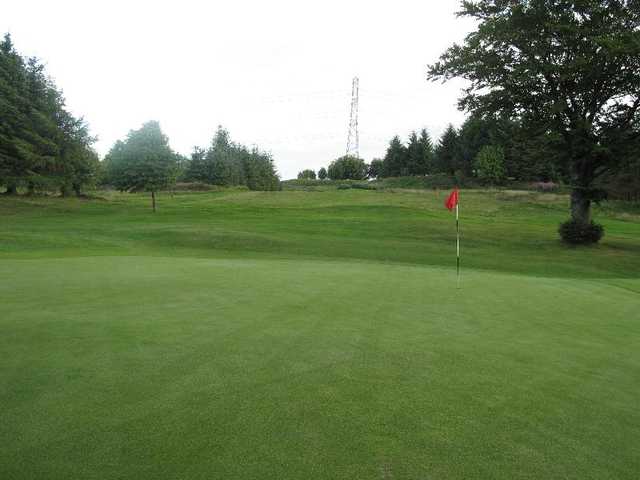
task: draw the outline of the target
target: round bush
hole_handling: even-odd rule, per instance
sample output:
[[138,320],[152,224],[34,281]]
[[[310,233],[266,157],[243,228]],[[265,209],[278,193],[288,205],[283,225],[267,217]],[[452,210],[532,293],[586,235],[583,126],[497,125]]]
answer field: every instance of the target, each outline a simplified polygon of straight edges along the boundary
[[563,241],[570,244],[578,245],[593,244],[598,242],[604,236],[604,231],[603,226],[592,221],[590,223],[586,224],[572,220],[562,223],[559,228],[559,233]]

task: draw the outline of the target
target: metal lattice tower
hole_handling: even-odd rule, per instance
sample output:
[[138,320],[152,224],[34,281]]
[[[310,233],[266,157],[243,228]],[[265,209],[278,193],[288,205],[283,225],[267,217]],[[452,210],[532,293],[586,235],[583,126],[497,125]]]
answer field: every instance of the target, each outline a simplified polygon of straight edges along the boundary
[[346,155],[354,155],[359,158],[359,142],[358,119],[359,84],[359,80],[358,77],[354,77],[352,83],[352,95],[349,128]]

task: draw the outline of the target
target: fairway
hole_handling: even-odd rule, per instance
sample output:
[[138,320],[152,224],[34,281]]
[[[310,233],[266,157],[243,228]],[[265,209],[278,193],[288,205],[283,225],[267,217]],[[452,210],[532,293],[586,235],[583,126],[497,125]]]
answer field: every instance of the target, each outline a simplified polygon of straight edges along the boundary
[[607,236],[597,247],[567,248],[556,239],[557,224],[566,217],[568,198],[559,195],[501,191],[462,191],[463,273],[461,290],[455,289],[455,222],[442,205],[444,194],[428,191],[383,192],[348,190],[249,192],[231,190],[211,193],[160,195],[157,214],[151,214],[148,196],[105,193],[103,199],[0,198],[0,406],[0,478],[95,479],[135,478],[314,479],[635,479],[640,469],[640,211],[610,203],[596,210],[597,219],[606,226]]

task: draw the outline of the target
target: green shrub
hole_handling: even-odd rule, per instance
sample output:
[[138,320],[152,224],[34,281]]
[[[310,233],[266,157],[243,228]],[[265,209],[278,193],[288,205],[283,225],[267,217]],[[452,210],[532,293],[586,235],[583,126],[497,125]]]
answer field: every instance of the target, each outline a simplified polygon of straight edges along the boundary
[[328,175],[331,180],[364,180],[367,176],[368,167],[362,159],[350,155],[346,155],[331,162],[328,169]]
[[300,171],[297,176],[297,179],[302,180],[302,179],[306,179],[315,180],[316,178],[316,174],[314,170],[309,169],[305,169],[305,170]]
[[485,184],[498,185],[504,182],[505,178],[504,159],[504,150],[500,146],[485,145],[478,153],[475,159],[474,164],[478,178]]
[[351,188],[353,189],[372,190],[376,190],[376,186],[371,183],[367,182],[356,182],[351,184]]
[[197,182],[180,182],[176,183],[172,190],[177,191],[210,191],[214,190],[219,189],[219,187],[205,183],[195,181]]
[[604,236],[604,231],[603,226],[592,221],[590,223],[586,224],[574,220],[570,220],[561,224],[559,228],[559,234],[563,241],[569,244],[578,245],[584,245],[597,243]]
[[392,177],[383,178],[375,181],[374,185],[379,188],[390,188],[421,189],[448,189],[456,186],[467,188],[473,186],[472,178],[466,178],[462,181],[450,175],[444,174],[432,174],[434,175],[422,176]]

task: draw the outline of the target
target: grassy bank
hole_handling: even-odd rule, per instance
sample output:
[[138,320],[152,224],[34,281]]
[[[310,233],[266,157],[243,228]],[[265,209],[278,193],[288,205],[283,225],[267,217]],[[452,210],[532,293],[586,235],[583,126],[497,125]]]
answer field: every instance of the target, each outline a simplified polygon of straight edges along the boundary
[[398,478],[522,479],[526,478],[633,479],[640,470],[640,417],[636,405],[639,395],[640,212],[633,205],[606,204],[594,213],[608,231],[600,246],[569,249],[558,242],[555,228],[566,217],[568,198],[559,195],[502,191],[462,191],[463,269],[462,290],[455,290],[453,217],[442,206],[445,192],[336,190],[323,191],[246,192],[222,191],[160,196],[158,213],[152,215],[148,196],[105,193],[102,199],[0,198],[0,359],[0,477],[9,479],[210,478]]

